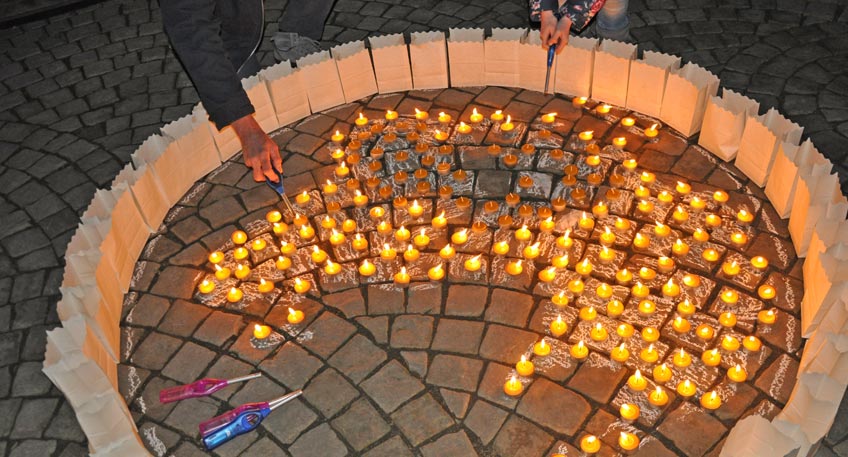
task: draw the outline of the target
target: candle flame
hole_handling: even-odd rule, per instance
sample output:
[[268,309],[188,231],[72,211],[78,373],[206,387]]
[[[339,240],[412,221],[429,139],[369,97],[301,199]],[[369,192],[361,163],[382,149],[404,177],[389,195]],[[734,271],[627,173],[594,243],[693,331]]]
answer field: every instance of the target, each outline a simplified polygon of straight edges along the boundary
[[507,115],[506,122],[506,124],[510,124],[511,122],[511,116],[509,115]]
[[367,259],[365,259],[362,263],[361,265],[363,266],[367,266],[371,264],[369,260]]
[[299,285],[298,286],[302,284],[304,282],[299,278],[295,278],[295,285]]
[[445,215],[445,211],[444,210],[436,217],[442,219],[443,219]]
[[[260,278],[260,284],[262,285],[266,284],[266,282],[264,278]],[[328,262],[329,264],[329,261]]]
[[496,115],[500,115],[502,114],[502,110],[496,110],[495,113]]
[[358,116],[359,119],[365,119],[364,115],[362,115],[364,114],[360,112]]
[[217,271],[221,271],[222,269],[222,267],[220,265],[216,264],[214,266],[216,270]]
[[520,362],[522,363],[526,363],[526,357],[525,355],[521,355],[521,357]]
[[585,344],[583,340],[582,339],[577,343],[577,347],[581,349],[585,347]]
[[684,388],[688,389],[690,388],[692,383],[687,379],[683,382]]
[[650,130],[657,130],[658,123],[654,123],[649,129]]
[[594,443],[597,439],[594,435],[587,437],[586,440],[587,443]]
[[407,270],[405,266],[402,266],[400,270],[401,275],[405,275],[407,274]]
[[479,115],[479,114],[476,108],[473,108],[472,114],[475,116]]
[[656,350],[653,343],[651,343],[647,349],[648,352],[654,352]]

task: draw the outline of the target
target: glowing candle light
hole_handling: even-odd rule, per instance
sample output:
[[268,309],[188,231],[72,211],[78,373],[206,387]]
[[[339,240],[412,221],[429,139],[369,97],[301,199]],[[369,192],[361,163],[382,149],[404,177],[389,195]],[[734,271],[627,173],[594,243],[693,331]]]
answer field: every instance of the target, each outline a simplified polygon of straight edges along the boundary
[[539,230],[545,233],[551,233],[555,227],[555,224],[552,218],[550,216],[540,221],[539,228]]
[[766,300],[773,299],[776,295],[776,291],[774,287],[770,285],[766,284],[758,287],[758,295],[761,299]]
[[702,199],[697,196],[694,196],[690,201],[689,206],[694,210],[699,211],[704,209],[706,205],[706,202]]
[[579,319],[586,321],[590,321],[596,319],[597,315],[597,312],[594,306],[587,306],[581,308],[579,312]]
[[231,270],[229,268],[225,267],[220,267],[222,266],[216,264],[215,267],[215,271],[216,269],[215,275],[216,279],[223,281],[229,278],[231,274]]
[[343,134],[338,130],[336,130],[334,134],[331,136],[331,140],[336,143],[340,143],[345,139],[345,135]]
[[595,341],[605,341],[608,336],[608,332],[600,322],[597,322],[590,332],[590,337]]
[[345,162],[346,161],[341,161],[334,171],[336,176],[340,178],[343,178],[349,175],[350,170],[347,166]]
[[264,278],[260,278],[260,282],[257,288],[260,293],[268,293],[274,290],[275,286],[273,282],[266,281]]
[[401,285],[405,285],[409,284],[410,280],[410,276],[407,272],[405,265],[394,275],[394,280],[395,284]]
[[314,263],[319,264],[323,263],[328,258],[328,254],[316,245],[314,245],[311,255],[311,258]]
[[638,305],[638,310],[640,314],[647,316],[654,314],[656,310],[656,306],[654,302],[650,300],[641,300]]
[[598,438],[593,435],[587,435],[582,438],[580,444],[581,451],[587,454],[595,454],[599,452],[601,446],[601,442]]
[[515,364],[516,372],[521,376],[527,377],[533,375],[535,368],[533,363],[527,359],[525,355],[522,355],[520,361]]
[[557,114],[556,112],[550,112],[552,113],[543,114],[541,117],[541,121],[544,123],[550,124],[554,122],[555,122]]
[[621,285],[625,285],[629,284],[632,280],[633,276],[631,272],[626,268],[619,270],[616,274],[616,279],[617,283]]
[[600,114],[605,114],[609,113],[612,107],[610,105],[606,104],[601,104],[596,106],[596,112]]
[[743,343],[742,343],[745,349],[752,352],[756,352],[760,350],[762,345],[760,339],[753,335],[749,335],[748,337],[744,338]]
[[360,112],[358,116],[355,120],[355,124],[360,127],[364,126],[368,124],[368,118],[363,115],[364,114]]
[[613,145],[618,146],[616,147],[623,148],[627,143],[627,141],[625,137],[615,137],[617,138],[613,138]]
[[666,405],[669,400],[668,395],[665,391],[661,386],[657,386],[649,395],[649,403],[654,406],[661,407]]
[[368,198],[367,196],[362,194],[360,190],[356,190],[355,192],[355,196],[353,197],[353,201],[356,207],[362,207],[368,204]]
[[645,136],[649,138],[653,138],[657,136],[659,132],[657,128],[658,124],[654,123],[650,128],[644,130],[644,132]]
[[417,120],[422,121],[428,119],[429,117],[429,113],[425,111],[422,111],[417,108],[414,108],[416,121]]
[[596,222],[584,212],[583,212],[581,217],[578,222],[578,226],[582,229],[588,231],[592,230]]
[[631,324],[627,323],[620,323],[616,329],[617,335],[623,338],[630,338],[634,334],[635,330]]
[[566,333],[567,329],[567,324],[562,319],[561,315],[558,315],[556,320],[552,321],[549,327],[552,335],[555,337],[559,337]]
[[650,201],[646,200],[640,200],[640,201],[637,205],[637,210],[641,212],[641,213],[648,214],[652,212],[654,208],[654,204]]
[[208,257],[209,262],[213,264],[218,264],[220,263],[224,260],[225,256],[223,252],[219,251],[213,251],[215,252],[210,253]]
[[508,262],[505,268],[506,272],[511,275],[515,276],[521,274],[523,271],[522,260],[518,259],[520,260],[516,260]]
[[419,259],[421,253],[411,245],[408,245],[406,250],[403,253],[403,258],[408,262],[413,262]]
[[502,132],[509,132],[513,130],[514,130],[515,126],[512,122],[511,117],[510,115],[507,115],[506,120],[507,121],[499,125]]
[[644,186],[640,185],[639,185],[634,192],[634,195],[639,198],[642,199],[650,197],[651,193],[650,189]]
[[556,267],[550,266],[546,268],[539,271],[538,276],[539,280],[547,283],[551,282],[555,279],[556,275]]
[[470,122],[474,123],[478,123],[482,122],[484,118],[482,114],[480,114],[477,110],[477,108],[473,108],[472,114],[469,116]]
[[393,261],[397,255],[397,251],[392,247],[385,243],[384,246],[380,253],[381,260],[389,261]]
[[673,271],[675,267],[675,261],[668,257],[664,256],[660,256],[657,260],[658,270],[662,273],[669,273]]
[[735,326],[737,322],[737,316],[733,313],[728,311],[721,314],[718,319],[720,325],[727,328],[731,328]]
[[626,347],[624,343],[612,349],[610,354],[612,359],[618,362],[622,363],[629,359],[630,352]]
[[667,283],[663,285],[662,290],[663,295],[667,297],[677,297],[680,293],[680,289],[679,285],[675,282],[673,278],[670,278]]
[[656,271],[648,267],[641,267],[638,272],[640,279],[647,281],[653,280],[656,277],[657,273]]
[[340,273],[342,269],[340,264],[333,262],[332,261],[328,259],[327,262],[324,267],[324,271],[329,275],[336,275]]
[[245,232],[240,230],[237,230],[232,233],[231,238],[233,242],[237,245],[241,245],[245,243],[246,243],[248,238],[246,233]]
[[765,257],[761,256],[756,256],[751,259],[751,263],[753,267],[757,268],[759,270],[763,270],[767,268],[769,263],[768,262],[768,261]]
[[578,361],[582,361],[588,357],[589,351],[583,340],[579,340],[577,344],[572,345],[569,351],[571,356]]
[[523,391],[523,386],[521,382],[513,375],[504,385],[504,391],[507,395],[512,396],[516,396],[520,395]]
[[585,142],[591,141],[593,138],[593,131],[589,130],[590,131],[583,131],[578,134],[578,138],[581,140]]
[[[337,162],[341,161],[345,156],[345,151],[339,148],[337,148],[331,153],[331,157]],[[354,145],[358,144],[360,142],[353,140],[355,141],[351,141],[351,144]]]
[[330,216],[326,216],[322,219],[321,224],[321,226],[326,229],[331,229],[335,227],[336,227],[337,223],[335,219],[328,217]]
[[662,237],[666,237],[671,233],[671,229],[669,226],[657,221],[656,223],[655,221],[654,233],[658,236]]
[[677,308],[678,313],[685,318],[690,316],[695,313],[696,309],[694,304],[687,298],[682,301],[683,302],[678,303]]
[[689,366],[692,361],[691,356],[681,347],[680,350],[675,352],[672,359],[672,363],[679,368],[685,368]]
[[304,294],[311,289],[311,282],[305,281],[300,278],[295,278],[293,287],[295,291],[299,294]]
[[704,218],[705,224],[710,227],[717,227],[721,225],[722,221],[721,217],[715,214],[706,214]]
[[607,299],[611,297],[613,293],[613,289],[610,285],[605,283],[602,283],[597,286],[596,291],[597,296],[602,299]]
[[549,355],[551,351],[550,345],[546,344],[545,340],[543,337],[541,340],[534,344],[533,349],[533,353],[538,356],[543,357]]
[[630,172],[632,172],[637,168],[638,164],[638,162],[634,159],[625,159],[622,164],[625,169]]
[[696,330],[696,334],[700,339],[705,340],[711,340],[715,335],[715,330],[708,324],[699,324]]
[[663,190],[657,195],[657,199],[664,203],[671,203],[674,199],[675,198],[673,194],[665,190]]
[[688,320],[681,316],[677,316],[672,322],[672,327],[675,332],[681,334],[689,332],[691,328],[691,325]]
[[631,287],[631,292],[633,296],[639,298],[643,298],[647,297],[650,293],[650,288],[639,281]]
[[411,236],[411,234],[409,230],[404,227],[406,226],[402,226],[396,230],[395,233],[395,239],[398,241],[403,242],[408,240]]
[[376,272],[376,268],[374,264],[367,259],[365,259],[360,265],[358,269],[361,276],[368,277],[372,275]]
[[681,257],[687,255],[690,249],[688,244],[687,244],[678,238],[672,246],[672,250],[673,254]]
[[731,381],[739,383],[744,382],[747,378],[747,373],[745,369],[741,367],[741,365],[737,364],[733,367],[727,370],[727,376]]
[[346,239],[346,237],[343,233],[339,232],[335,229],[333,229],[329,238],[330,243],[334,246],[338,246],[344,243]]
[[712,366],[710,367],[718,366],[721,362],[721,354],[717,347],[713,349],[703,352],[701,358],[702,362],[707,366]]
[[259,324],[255,324],[253,334],[254,338],[258,340],[262,340],[270,336],[271,332],[271,328],[268,326]]
[[382,235],[386,235],[392,232],[393,228],[392,224],[389,222],[384,220],[380,222],[377,226],[377,231]]
[[505,241],[502,241],[495,243],[492,248],[493,252],[498,255],[504,255],[508,253],[510,249],[509,243]]
[[239,264],[238,264],[236,268],[235,273],[236,278],[241,279],[243,279],[250,275],[251,271],[251,270],[247,265]]
[[635,391],[644,391],[647,387],[648,383],[646,378],[642,376],[641,372],[637,369],[634,374],[629,377],[627,383],[630,388]]
[[309,240],[315,237],[315,230],[309,225],[304,225],[299,229],[298,233],[301,238],[305,240]]
[[367,239],[362,236],[361,234],[357,233],[354,237],[351,243],[353,248],[358,251],[363,251],[368,249],[368,243]]
[[616,235],[611,231],[609,227],[605,227],[604,232],[600,234],[599,238],[602,245],[606,246],[610,246],[614,244],[616,239]]
[[556,239],[556,243],[559,248],[565,250],[570,250],[573,246],[573,240],[570,236],[570,230],[566,230],[566,232],[562,235]]
[[216,285],[215,285],[214,281],[210,281],[206,279],[205,279],[199,284],[198,289],[199,291],[204,294],[208,294],[214,290]]
[[740,270],[740,266],[736,260],[733,260],[729,262],[724,262],[722,266],[722,272],[726,275],[731,277],[739,274]]
[[445,212],[443,210],[442,212],[431,220],[431,225],[432,227],[437,229],[445,227],[447,224],[447,220],[445,216]]
[[287,224],[282,222],[274,222],[272,225],[272,231],[277,235],[282,235],[288,232],[288,228],[289,228]]
[[307,204],[311,199],[310,195],[305,191],[301,193],[296,195],[295,200],[298,205],[303,206]]
[[640,351],[640,359],[648,363],[656,363],[659,358],[659,353],[656,349],[652,343],[648,346]]
[[713,410],[717,409],[721,406],[722,402],[721,398],[715,391],[711,391],[711,392],[703,394],[700,399],[700,403],[702,407],[709,410]]
[[569,298],[566,294],[564,290],[562,290],[556,294],[552,296],[551,301],[559,307],[563,307],[567,306],[569,302]]
[[448,139],[449,138],[449,134],[438,129],[436,129],[434,133],[434,138],[438,141],[444,141]]
[[715,202],[722,203],[726,203],[729,199],[729,194],[723,190],[716,190],[713,194],[713,199]]
[[697,391],[697,386],[692,382],[688,378],[678,384],[677,389],[677,393],[681,396],[685,398],[689,398],[695,395]]
[[468,230],[464,228],[452,234],[451,240],[453,244],[461,245],[467,242],[468,238]]
[[338,190],[338,186],[334,183],[329,180],[327,180],[325,184],[324,184],[322,188],[324,193],[330,195],[335,194]]
[[702,258],[707,261],[712,263],[718,261],[720,255],[718,251],[712,248],[706,248],[702,253]]
[[689,214],[683,206],[677,205],[672,215],[672,218],[679,223],[683,223],[689,219]]
[[585,283],[580,279],[576,279],[569,281],[567,288],[574,294],[578,295],[582,294],[585,288]]
[[749,224],[753,221],[754,217],[754,215],[746,210],[745,209],[741,209],[737,214],[737,220],[741,223],[745,225]]
[[228,291],[227,296],[227,298],[226,296],[228,302],[233,303],[239,302],[243,297],[243,293],[239,288],[233,287]]
[[630,403],[623,403],[620,408],[620,415],[622,419],[628,422],[635,421],[639,417],[640,413],[640,408],[636,404]]
[[[623,313],[624,309],[624,304],[619,300],[615,299],[609,301],[606,306],[607,314],[610,317],[615,318],[619,316]],[[611,292],[612,288],[607,285]]]
[[721,341],[721,345],[722,349],[727,350],[725,351],[733,352],[737,351],[740,347],[740,343],[738,339],[730,335],[724,335]]
[[774,324],[776,320],[777,315],[774,309],[770,309],[766,310],[758,311],[758,320],[761,324],[770,325]]
[[440,250],[439,254],[442,259],[447,260],[454,258],[456,251],[451,244],[447,244]]
[[474,272],[479,271],[482,265],[481,260],[481,255],[477,255],[468,259],[464,263],[464,269],[470,272]]
[[590,275],[594,268],[591,262],[587,256],[580,262],[575,266],[575,271],[582,276],[586,276]]
[[601,164],[601,159],[599,155],[594,154],[586,157],[584,161],[588,166],[592,167],[596,167]]
[[597,204],[593,206],[592,211],[593,215],[597,218],[599,218],[607,216],[609,211],[609,206],[604,202],[602,201]]
[[668,366],[665,362],[661,364],[656,366],[652,369],[652,374],[655,382],[662,384],[670,380],[673,374],[672,370]]

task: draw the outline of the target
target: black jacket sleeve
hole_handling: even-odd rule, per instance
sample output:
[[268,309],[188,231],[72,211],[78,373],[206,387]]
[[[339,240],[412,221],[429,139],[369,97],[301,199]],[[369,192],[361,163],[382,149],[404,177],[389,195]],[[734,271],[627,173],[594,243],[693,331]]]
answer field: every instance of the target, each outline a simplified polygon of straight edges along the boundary
[[206,110],[218,129],[222,129],[241,117],[254,113],[254,109],[237,76],[237,71],[228,57],[221,34],[221,18],[216,15],[214,0],[161,0],[160,4],[163,20],[164,28],[176,52],[193,83]]

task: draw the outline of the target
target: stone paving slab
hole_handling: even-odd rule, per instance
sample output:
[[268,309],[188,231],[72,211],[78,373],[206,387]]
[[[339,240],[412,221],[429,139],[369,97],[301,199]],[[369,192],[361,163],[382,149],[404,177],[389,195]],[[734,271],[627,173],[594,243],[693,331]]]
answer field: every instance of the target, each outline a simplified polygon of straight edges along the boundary
[[[142,140],[166,123],[187,113],[198,98],[167,44],[156,4],[139,0],[109,0],[0,29],[0,220],[0,401],[19,403],[23,399],[10,390],[16,378],[29,376],[25,362],[39,362],[43,356],[43,332],[59,323],[54,312],[65,247],[96,187],[107,185]],[[678,54],[711,70],[721,78],[724,87],[743,92],[761,102],[763,107],[775,106],[801,125],[835,166],[846,190],[846,151],[848,147],[848,43],[843,39],[848,26],[848,9],[843,1],[690,3],[680,0],[660,2],[631,1],[632,34],[642,48]],[[323,36],[327,46],[379,33],[408,32],[458,26],[526,26],[525,2],[474,0],[463,6],[451,1],[366,2],[339,0]],[[79,428],[72,421],[54,426],[64,433],[45,433],[25,441],[10,438],[0,425],[0,455],[79,454],[84,447]],[[206,345],[223,335],[205,324],[202,310],[193,315],[175,302],[159,324],[159,330],[184,339],[195,321]],[[446,303],[446,314],[482,315],[481,301],[465,300]],[[272,35],[285,0],[266,1],[266,38]],[[489,106],[503,106],[511,101],[511,91],[500,88],[484,89]],[[703,178],[711,170],[702,166],[683,168],[680,160],[670,171],[694,180]],[[845,433],[831,433],[825,441],[838,455],[848,455]],[[147,261],[153,267],[180,249],[178,244]],[[234,186],[246,177],[246,170],[239,165],[230,167]],[[263,65],[272,63],[268,39],[259,49]],[[723,186],[730,182],[713,172],[709,182]],[[16,6],[41,7],[45,2],[10,2]],[[65,403],[53,388],[44,398],[60,398],[59,412]],[[303,133],[316,135],[321,127],[311,127]],[[840,428],[846,416],[841,414],[834,428]],[[210,202],[229,195],[207,195]],[[3,17],[18,13],[6,8]]]

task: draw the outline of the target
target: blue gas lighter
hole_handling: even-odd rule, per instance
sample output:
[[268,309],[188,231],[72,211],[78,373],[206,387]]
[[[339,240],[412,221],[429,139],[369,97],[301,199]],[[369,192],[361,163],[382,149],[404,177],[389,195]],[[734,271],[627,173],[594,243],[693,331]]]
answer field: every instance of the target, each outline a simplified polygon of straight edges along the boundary
[[549,86],[551,71],[555,55],[556,45],[555,43],[548,48],[547,59],[547,69],[546,73],[544,93],[547,94],[549,90]]
[[274,190],[278,194],[279,194],[286,208],[291,214],[293,216],[295,213],[289,200],[285,192],[282,175],[275,170],[273,171],[277,174],[278,180],[276,183],[266,178],[266,184]]
[[204,445],[209,451],[227,442],[235,437],[254,430],[274,409],[301,395],[303,391],[297,390],[269,402],[249,403],[242,405],[235,409],[202,423],[200,428]]

